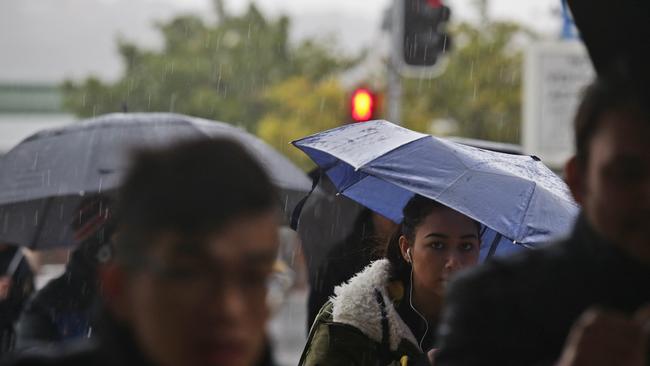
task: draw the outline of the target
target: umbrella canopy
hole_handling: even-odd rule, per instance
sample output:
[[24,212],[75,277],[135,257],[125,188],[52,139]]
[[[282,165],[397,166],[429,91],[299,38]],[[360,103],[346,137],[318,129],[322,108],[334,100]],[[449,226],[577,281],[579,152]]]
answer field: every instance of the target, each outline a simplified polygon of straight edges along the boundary
[[324,170],[342,194],[397,222],[401,221],[403,207],[415,193],[442,203],[482,223],[487,229],[485,235],[493,237],[498,233],[511,241],[528,246],[543,243],[556,236],[568,234],[579,209],[572,199],[564,182],[535,157],[514,155],[488,151],[456,143],[406,129],[386,121],[378,120],[357,124],[347,125],[294,141],[294,145],[303,151]]
[[290,212],[294,205],[311,187],[311,182],[305,174],[281,154],[259,139],[243,130],[228,124],[171,113],[130,113],[126,114],[110,114],[63,127],[41,131],[29,137],[16,146],[0,159],[0,241],[36,248],[49,248],[72,245],[70,222],[79,203],[84,196],[99,193],[109,194],[118,187],[129,161],[129,155],[133,148],[145,148],[162,146],[188,138],[231,138],[241,143],[264,166],[274,182],[281,189],[284,212]]

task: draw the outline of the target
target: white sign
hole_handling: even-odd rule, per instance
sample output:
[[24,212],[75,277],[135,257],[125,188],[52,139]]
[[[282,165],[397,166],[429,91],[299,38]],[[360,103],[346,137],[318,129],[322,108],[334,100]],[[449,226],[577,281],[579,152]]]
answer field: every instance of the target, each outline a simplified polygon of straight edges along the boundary
[[548,166],[559,170],[573,153],[574,149],[573,119],[584,89],[594,79],[593,67],[583,44],[579,41],[559,41],[552,43],[539,43],[527,50],[524,68],[524,86],[522,140],[524,153],[539,156]]

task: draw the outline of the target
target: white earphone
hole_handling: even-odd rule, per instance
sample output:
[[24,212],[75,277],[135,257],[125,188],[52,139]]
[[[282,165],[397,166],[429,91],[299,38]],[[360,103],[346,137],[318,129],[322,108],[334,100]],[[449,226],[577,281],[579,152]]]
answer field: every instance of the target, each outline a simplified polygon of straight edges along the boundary
[[412,300],[413,288],[414,287],[413,282],[413,266],[410,248],[407,248],[406,254],[408,259],[407,258],[407,262],[411,264],[411,268],[410,279],[411,281],[409,291],[409,305],[413,310],[422,320],[425,324],[425,331],[418,344],[421,350],[422,349],[423,343],[428,333],[429,329],[429,325],[427,319],[417,310],[413,304]]

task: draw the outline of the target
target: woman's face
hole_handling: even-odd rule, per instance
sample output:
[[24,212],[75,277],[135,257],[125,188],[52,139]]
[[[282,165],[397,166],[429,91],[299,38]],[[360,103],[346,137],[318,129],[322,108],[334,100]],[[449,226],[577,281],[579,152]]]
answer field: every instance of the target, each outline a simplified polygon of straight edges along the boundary
[[410,243],[403,236],[400,240],[402,251],[406,259],[407,255],[406,250],[410,248],[411,261],[413,268],[413,280],[416,290],[432,293],[442,297],[450,277],[457,271],[466,267],[474,265],[478,262],[480,245],[479,229],[475,222],[466,216],[448,208],[436,208],[416,227],[414,243]]

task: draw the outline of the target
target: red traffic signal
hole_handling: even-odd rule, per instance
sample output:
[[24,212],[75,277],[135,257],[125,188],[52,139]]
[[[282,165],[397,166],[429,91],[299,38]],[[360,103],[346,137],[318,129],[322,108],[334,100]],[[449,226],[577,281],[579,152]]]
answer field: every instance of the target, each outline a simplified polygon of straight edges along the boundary
[[362,122],[370,120],[374,118],[376,111],[376,96],[369,89],[363,88],[358,88],[353,91],[351,98],[351,117],[356,122]]

